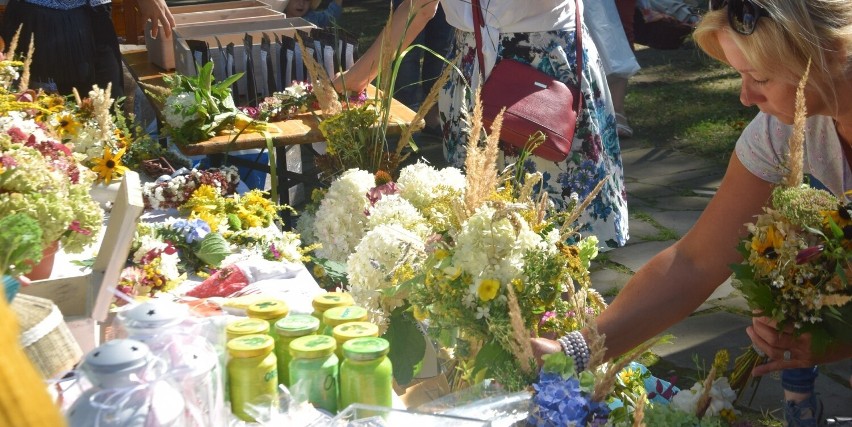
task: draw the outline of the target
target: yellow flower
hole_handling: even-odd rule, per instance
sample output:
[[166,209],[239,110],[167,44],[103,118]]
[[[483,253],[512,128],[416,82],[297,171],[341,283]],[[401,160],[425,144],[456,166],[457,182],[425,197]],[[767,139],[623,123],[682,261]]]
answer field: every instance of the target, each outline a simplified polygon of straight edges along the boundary
[[521,292],[525,289],[525,285],[523,281],[521,279],[517,278],[511,282],[517,292]]
[[62,136],[71,135],[76,135],[79,124],[76,119],[71,113],[66,113],[58,117],[58,131]]
[[103,158],[94,160],[96,165],[91,169],[98,174],[98,181],[102,181],[109,184],[113,178],[117,178],[123,175],[127,170],[129,169],[121,164],[121,158],[125,152],[124,148],[120,149],[117,153],[113,154],[109,147],[105,147]]
[[777,250],[783,246],[783,235],[775,229],[774,225],[770,225],[766,228],[764,238],[760,239],[759,235],[756,233],[751,242],[751,247],[753,251],[763,257],[773,257],[777,252]]
[[448,266],[443,269],[443,272],[446,277],[447,280],[452,281],[458,279],[462,272],[461,268],[457,266]]
[[193,211],[190,215],[190,219],[193,219],[197,218],[205,221],[210,227],[212,232],[217,232],[221,220],[214,212],[207,210],[203,210],[201,211]]
[[493,279],[483,279],[480,283],[477,291],[479,298],[483,301],[489,301],[495,298],[500,288],[500,281]]
[[449,252],[445,249],[441,248],[439,248],[435,250],[434,255],[437,260],[442,260],[449,256]]
[[315,264],[313,267],[313,273],[314,277],[318,279],[324,277],[326,274],[325,268],[321,265]]
[[427,310],[422,309],[418,306],[414,306],[413,309],[413,315],[415,319],[422,322],[423,321],[429,318],[429,314]]

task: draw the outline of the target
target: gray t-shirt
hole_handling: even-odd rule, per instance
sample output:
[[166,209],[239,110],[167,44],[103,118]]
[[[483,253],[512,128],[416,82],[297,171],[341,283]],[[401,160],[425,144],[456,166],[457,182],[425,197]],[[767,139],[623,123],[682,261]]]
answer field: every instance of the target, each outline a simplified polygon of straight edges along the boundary
[[[825,189],[839,197],[852,188],[852,172],[847,165],[842,147],[832,118],[827,116],[812,116],[807,119],[806,126],[804,156],[803,160],[804,173],[809,175],[813,186]],[[743,165],[756,176],[771,183],[780,183],[786,173],[785,165],[789,149],[788,142],[793,127],[783,123],[774,117],[761,112],[752,121],[743,132],[736,145],[736,154]]]

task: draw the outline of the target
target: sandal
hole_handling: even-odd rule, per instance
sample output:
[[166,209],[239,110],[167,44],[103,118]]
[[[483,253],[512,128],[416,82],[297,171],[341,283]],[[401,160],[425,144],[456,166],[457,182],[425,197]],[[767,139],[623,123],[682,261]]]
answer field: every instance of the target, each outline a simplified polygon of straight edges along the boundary
[[633,133],[633,129],[629,126],[627,118],[623,115],[619,113],[615,113],[616,120],[617,124],[617,135],[621,138],[627,139],[632,137]]
[[821,400],[817,398],[815,394],[811,394],[809,398],[799,402],[789,401],[785,401],[783,406],[784,414],[784,425],[788,427],[817,427],[826,425],[823,419],[823,405]]

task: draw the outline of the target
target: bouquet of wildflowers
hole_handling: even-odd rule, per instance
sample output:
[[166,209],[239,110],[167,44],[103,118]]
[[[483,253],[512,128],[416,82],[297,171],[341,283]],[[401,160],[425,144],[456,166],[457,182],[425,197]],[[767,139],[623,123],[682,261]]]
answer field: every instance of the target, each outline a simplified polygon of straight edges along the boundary
[[[823,352],[832,344],[852,342],[852,287],[849,283],[849,275],[852,271],[852,219],[852,205],[823,190],[815,189],[803,184],[802,164],[806,115],[804,89],[808,74],[806,70],[797,90],[794,128],[789,143],[788,168],[784,183],[773,190],[769,205],[754,223],[747,224],[750,235],[737,247],[745,259],[742,264],[732,266],[735,277],[735,285],[743,293],[751,309],[776,321],[780,330],[790,327],[796,334],[811,333],[813,351]],[[732,380],[735,389],[742,391],[754,366],[766,358],[751,348],[737,360]]]
[[257,106],[255,118],[269,122],[287,120],[293,115],[308,112],[316,101],[316,97],[313,93],[313,86],[308,82],[293,81],[292,84],[281,92],[274,92],[271,97],[267,97]]
[[[6,81],[5,85],[0,87],[0,217],[22,212],[37,221],[42,230],[42,244],[45,248],[58,240],[66,252],[78,253],[95,240],[103,221],[103,212],[98,204],[92,200],[89,191],[95,178],[92,172],[79,164],[68,147],[61,143],[55,129],[40,121],[50,111],[43,105],[50,103],[44,93],[25,90],[27,70],[24,63],[0,58],[0,70],[21,69],[20,88],[15,88],[12,81]],[[14,41],[8,52],[15,51]]]
[[162,104],[166,132],[179,145],[191,144],[206,140],[228,131],[256,131],[261,132],[266,130],[266,123],[254,120],[238,110],[232,97],[231,85],[242,77],[242,73],[236,74],[222,81],[214,83],[213,70],[213,62],[209,61],[200,68],[197,76],[188,76],[177,74],[163,77],[169,88],[146,85],[148,92]]
[[239,172],[236,167],[213,168],[204,170],[193,169],[176,171],[172,176],[160,177],[156,182],[144,183],[142,191],[145,208],[160,210],[177,208],[185,203],[201,185],[210,185],[221,195],[229,195],[234,193],[239,182]]
[[171,242],[161,239],[154,235],[148,234],[141,234],[135,239],[131,250],[131,265],[122,271],[117,289],[130,297],[143,296],[149,297],[172,289],[186,279],[186,274],[180,272],[178,267],[181,261],[177,248]]
[[395,178],[400,166],[417,147],[412,138],[412,134],[423,127],[423,118],[437,101],[439,92],[455,67],[448,66],[425,98],[410,125],[404,128],[394,147],[388,140],[388,129],[392,122],[391,107],[398,64],[404,58],[397,40],[383,39],[374,92],[360,91],[356,96],[340,98],[324,68],[306,49],[298,33],[296,37],[309,75],[315,79],[310,83],[321,114],[316,115],[321,121],[319,126],[326,143],[326,152],[316,157],[315,161],[321,172],[321,180],[330,182],[348,170],[358,169],[373,173],[383,171]]

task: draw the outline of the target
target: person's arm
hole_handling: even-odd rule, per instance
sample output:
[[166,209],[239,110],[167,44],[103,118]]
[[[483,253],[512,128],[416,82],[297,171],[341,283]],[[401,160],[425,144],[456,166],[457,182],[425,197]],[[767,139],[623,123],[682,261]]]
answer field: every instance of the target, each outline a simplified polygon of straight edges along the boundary
[[[391,34],[386,38],[392,43],[401,43],[401,49],[407,48],[418,34],[422,31],[428,21],[435,15],[438,5],[438,0],[405,0],[393,13],[389,30]],[[334,82],[335,88],[339,91],[343,91],[345,81],[345,89],[349,91],[361,91],[376,77],[379,59],[382,49],[381,45],[389,28],[385,27],[364,55],[360,57],[350,69],[338,75]],[[413,14],[409,24],[409,13]]]
[[[734,154],[719,189],[692,229],[676,243],[655,256],[635,274],[609,307],[597,319],[598,332],[606,335],[607,358],[616,357],[658,334],[689,315],[709,297],[712,293],[732,272],[729,265],[741,261],[742,257],[736,250],[737,243],[747,235],[745,223],[752,222],[767,201],[771,190],[771,185],[748,171]],[[552,341],[537,339],[532,343],[538,354],[560,350],[559,344]]]
[[140,16],[144,22],[150,20],[152,24],[151,31],[151,37],[156,38],[158,34],[160,25],[163,27],[165,36],[167,38],[171,37],[172,31],[175,25],[175,20],[164,0],[139,0],[138,3]]
[[[752,326],[748,327],[746,331],[754,344],[770,358],[769,362],[758,366],[753,371],[753,375],[759,376],[786,369],[811,367],[817,365],[852,358],[852,343],[844,343],[828,348],[825,354],[813,354],[811,347],[811,337],[808,333],[796,336],[787,330],[779,334],[775,322],[765,317],[754,317]],[[784,360],[785,350],[790,352],[789,360]]]

